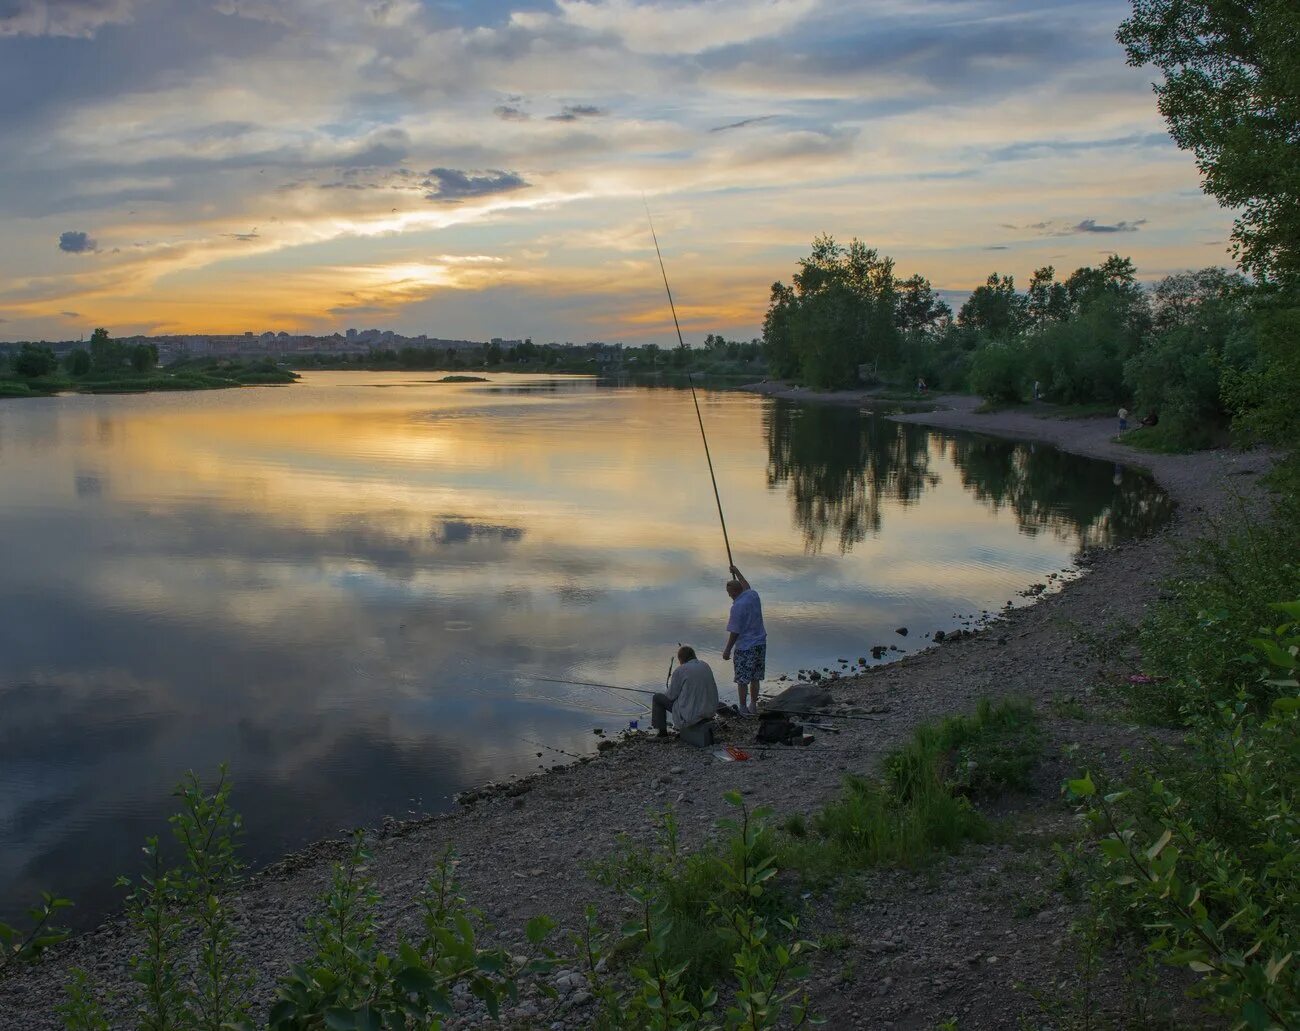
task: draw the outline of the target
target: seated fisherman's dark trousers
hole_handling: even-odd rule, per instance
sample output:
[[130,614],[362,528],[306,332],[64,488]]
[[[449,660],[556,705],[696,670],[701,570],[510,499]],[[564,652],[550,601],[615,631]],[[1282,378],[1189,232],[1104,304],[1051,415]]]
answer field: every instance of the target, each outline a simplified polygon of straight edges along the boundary
[[657,731],[666,732],[667,728],[667,713],[673,709],[673,702],[665,693],[655,693],[652,698],[652,725]]

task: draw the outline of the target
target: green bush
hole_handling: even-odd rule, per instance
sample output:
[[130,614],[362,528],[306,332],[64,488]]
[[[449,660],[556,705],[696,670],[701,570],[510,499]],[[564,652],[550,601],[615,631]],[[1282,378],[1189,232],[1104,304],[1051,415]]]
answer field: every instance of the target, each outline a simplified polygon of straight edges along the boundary
[[1021,403],[1024,399],[1028,381],[1027,352],[1018,340],[989,342],[976,351],[970,365],[969,382],[972,390],[989,401],[1001,405]]
[[[803,959],[813,945],[796,939],[797,918],[778,914],[783,904],[775,901],[770,887],[778,873],[772,853],[767,809],[749,810],[738,791],[725,796],[740,816],[719,823],[725,838],[720,848],[684,858],[677,852],[675,827],[669,815],[664,818],[664,851],[658,856],[637,853],[626,889],[639,915],[624,927],[617,951],[630,958],[631,989],[618,990],[602,972],[609,936],[601,932],[589,907],[585,932],[576,942],[592,992],[600,1001],[600,1010],[592,1026],[600,1030],[651,1029],[666,1031],[753,1031],[780,1026],[799,1028],[813,1022],[806,997],[796,1002],[800,982],[809,973]],[[690,942],[675,933],[683,917],[696,935],[704,934],[719,943],[727,957],[724,969],[731,997],[719,1020],[715,1013],[722,976],[702,977],[699,954],[681,951]],[[705,889],[686,910],[673,890],[676,880],[694,880],[703,874]],[[682,866],[693,867],[683,878],[678,871]],[[616,863],[611,869],[628,869],[626,863]]]
[[1266,708],[1276,694],[1254,677],[1255,659],[1241,643],[1255,634],[1261,618],[1274,598],[1300,595],[1300,563],[1295,542],[1300,531],[1300,505],[1294,497],[1281,497],[1269,522],[1242,516],[1192,545],[1180,575],[1165,583],[1161,596],[1140,626],[1138,637],[1145,670],[1153,679],[1127,687],[1127,700],[1144,718],[1175,725],[1185,722],[1187,712],[1232,699],[1243,686],[1257,705]]
[[[1300,944],[1300,814],[1294,805],[1300,777],[1300,602],[1274,606],[1287,620],[1250,642],[1266,661],[1255,660],[1248,691],[1189,711],[1191,756],[1147,777],[1131,790],[1105,791],[1087,775],[1067,785],[1097,834],[1096,847],[1087,854],[1090,865],[1089,904],[1096,922],[1116,940],[1137,940],[1154,960],[1199,975],[1193,990],[1241,1028],[1295,1027],[1300,1021],[1300,967],[1293,961]],[[1260,694],[1273,696],[1271,705],[1259,705]]]

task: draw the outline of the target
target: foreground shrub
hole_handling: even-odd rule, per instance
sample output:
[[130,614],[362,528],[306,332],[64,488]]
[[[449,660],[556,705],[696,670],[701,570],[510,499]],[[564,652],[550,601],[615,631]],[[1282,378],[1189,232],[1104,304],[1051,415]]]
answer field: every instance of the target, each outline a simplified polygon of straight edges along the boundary
[[1164,585],[1162,600],[1153,605],[1138,634],[1145,670],[1156,678],[1148,683],[1134,683],[1128,690],[1128,702],[1145,718],[1172,725],[1184,724],[1188,710],[1209,710],[1215,702],[1231,701],[1243,687],[1256,704],[1266,709],[1278,692],[1256,676],[1257,660],[1242,643],[1254,635],[1262,615],[1277,597],[1300,597],[1300,561],[1297,557],[1296,538],[1300,531],[1300,503],[1286,497],[1279,502],[1271,522],[1240,518],[1234,527],[1220,526],[1209,536],[1195,543],[1186,557],[1182,574]]
[[1300,969],[1293,959],[1300,944],[1300,814],[1295,807],[1300,776],[1300,704],[1296,676],[1300,658],[1300,604],[1277,605],[1289,619],[1252,643],[1267,661],[1254,678],[1277,697],[1261,711],[1258,688],[1191,714],[1193,760],[1147,777],[1133,789],[1106,792],[1087,775],[1067,785],[1098,838],[1090,851],[1089,900],[1093,918],[1116,941],[1135,940],[1160,964],[1188,969],[1199,976],[1193,991],[1238,1025],[1251,1028],[1293,1027],[1300,1023]]
[[[731,998],[718,1018],[719,995],[712,981],[699,982],[697,966],[679,954],[681,939],[674,936],[679,910],[670,893],[676,879],[671,861],[651,879],[634,879],[627,892],[637,906],[637,917],[625,926],[615,952],[631,956],[631,990],[618,990],[603,974],[609,937],[600,931],[589,908],[585,933],[578,942],[590,985],[601,1006],[594,1026],[605,1031],[628,1028],[670,1031],[702,1031],[802,1027],[815,1021],[797,983],[808,975],[804,959],[813,944],[795,939],[799,922],[792,916],[772,916],[782,905],[769,887],[778,873],[770,843],[767,809],[749,810],[738,791],[726,795],[739,817],[719,823],[727,835],[721,848],[690,857],[710,874],[710,892],[689,916],[691,926],[713,935],[727,949]],[[665,821],[665,834],[672,855],[677,855],[672,821]]]

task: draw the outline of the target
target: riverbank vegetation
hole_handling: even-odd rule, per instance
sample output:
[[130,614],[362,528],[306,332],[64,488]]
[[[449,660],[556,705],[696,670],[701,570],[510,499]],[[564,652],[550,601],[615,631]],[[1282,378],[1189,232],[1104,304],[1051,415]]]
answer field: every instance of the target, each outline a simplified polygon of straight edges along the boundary
[[59,392],[102,393],[129,393],[159,391],[220,389],[246,385],[285,384],[297,381],[298,375],[269,359],[252,360],[220,359],[191,359],[159,368],[157,347],[148,343],[128,344],[110,337],[106,329],[96,328],[87,348],[76,348],[61,358],[48,347],[28,343],[21,346],[7,361],[0,359],[0,397],[48,396]]
[[362,369],[370,371],[490,371],[494,372],[591,374],[659,380],[684,379],[686,373],[718,379],[752,380],[766,371],[761,340],[734,341],[709,333],[700,348],[682,347],[662,348],[655,343],[631,347],[620,344],[591,344],[585,346],[535,343],[530,339],[511,345],[492,343],[470,350],[462,350],[415,347],[373,349],[365,354],[310,354],[294,357],[293,364],[298,369]]

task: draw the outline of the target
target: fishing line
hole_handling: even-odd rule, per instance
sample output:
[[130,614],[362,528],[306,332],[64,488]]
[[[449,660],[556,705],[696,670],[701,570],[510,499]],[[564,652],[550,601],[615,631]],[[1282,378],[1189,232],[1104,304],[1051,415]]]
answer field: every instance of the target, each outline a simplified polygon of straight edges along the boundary
[[[812,718],[827,718],[877,722],[883,720],[883,716],[870,714],[840,713],[817,710],[808,711],[771,708],[764,708],[762,713]],[[653,695],[654,691],[595,682],[564,679],[528,674],[517,674],[517,678],[553,683],[597,688],[626,693],[645,695]]]
[[[729,570],[734,565],[717,483],[701,412],[691,374],[688,369],[687,376],[703,442],[728,559]],[[670,306],[680,347],[685,348],[684,341],[667,277],[666,270],[648,206],[643,194],[643,201]]]
[[586,687],[599,688],[612,691],[645,695],[652,695],[656,692],[646,689],[640,689],[607,684],[603,683],[542,676],[537,674],[515,674],[518,678],[536,681]]

